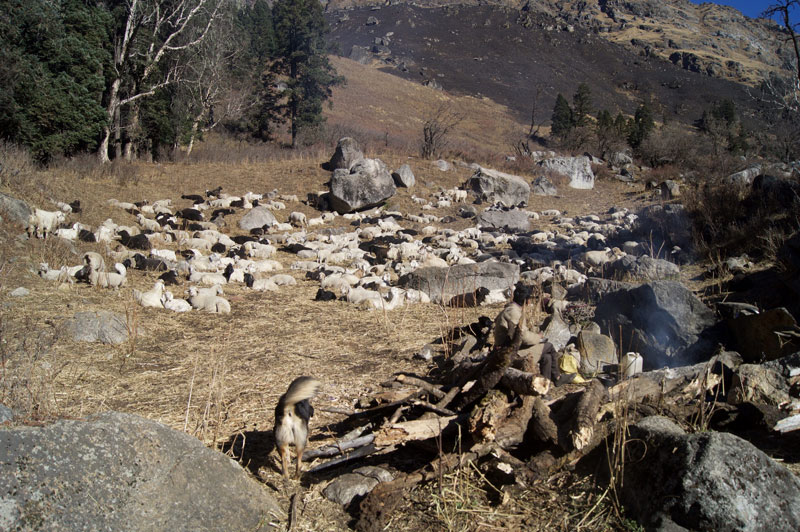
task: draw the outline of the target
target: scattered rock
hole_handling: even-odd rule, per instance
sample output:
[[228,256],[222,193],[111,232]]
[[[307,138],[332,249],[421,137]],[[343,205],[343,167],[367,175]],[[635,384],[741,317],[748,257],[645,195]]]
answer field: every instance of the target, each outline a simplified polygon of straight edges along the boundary
[[342,214],[370,208],[378,206],[397,192],[394,182],[385,164],[380,159],[363,159],[354,163],[350,171],[342,168],[335,170],[330,182],[330,202],[333,209]]
[[269,209],[265,206],[258,206],[249,210],[247,214],[245,214],[239,222],[239,227],[244,230],[249,231],[253,229],[262,228],[266,226],[272,226],[278,223],[275,217]]
[[681,196],[680,189],[680,185],[677,181],[671,180],[666,180],[659,185],[659,189],[662,199],[667,200],[675,199]]
[[572,334],[567,323],[563,319],[559,312],[555,312],[550,317],[544,326],[543,337],[554,346],[554,348],[558,351],[562,350],[567,344],[571,338]]
[[568,177],[570,180],[569,187],[577,189],[593,189],[595,177],[591,168],[591,162],[589,157],[585,156],[580,156],[576,157],[554,157],[537,163],[543,168]]
[[368,26],[371,26],[378,25],[380,20],[373,16],[369,16],[366,22],[367,27]]
[[392,177],[396,186],[398,187],[409,188],[413,187],[415,184],[415,177],[409,165],[408,164],[404,164],[396,171],[392,173]]
[[491,209],[486,209],[477,216],[477,227],[484,229],[486,228],[502,230],[511,233],[530,231],[530,223],[528,215],[525,211],[518,209],[505,210]]
[[550,180],[543,176],[541,176],[534,180],[532,184],[532,191],[534,195],[545,196],[553,196],[557,195],[557,188]]
[[800,529],[800,482],[787,468],[778,464],[751,444],[732,434],[712,432],[687,434],[671,420],[653,415],[631,427],[631,441],[640,441],[638,459],[625,463],[622,496],[626,511],[649,529],[676,530],[676,526],[691,530],[732,530],[743,531]]
[[638,257],[629,255],[626,255],[606,265],[606,273],[613,278],[623,280],[653,280],[676,279],[680,276],[680,268],[675,264],[663,259],[655,259],[646,255]]
[[327,165],[327,168],[332,171],[339,169],[345,169],[350,170],[354,164],[364,159],[364,155],[357,141],[350,137],[342,137],[337,143],[335,151]]
[[589,375],[599,373],[603,373],[606,365],[616,365],[618,361],[616,352],[616,348],[612,339],[605,335],[583,330],[578,335],[578,347],[581,355],[580,368],[582,373]]
[[0,424],[13,420],[14,416],[13,411],[5,405],[0,404]]
[[122,530],[139,531],[188,530],[268,530],[269,513],[283,514],[277,502],[235,462],[222,454],[209,449],[197,439],[156,422],[129,414],[105,413],[82,420],[63,420],[44,427],[22,427],[0,430],[0,521],[7,530]]
[[8,219],[27,228],[30,216],[32,213],[31,208],[23,201],[4,194],[0,193],[0,210],[6,214]]
[[115,313],[102,310],[95,312],[77,312],[73,318],[66,321],[63,326],[75,341],[93,342],[118,345],[128,340],[128,333],[125,316]]
[[492,261],[485,261],[473,264],[459,264],[448,268],[440,267],[424,267],[402,277],[399,282],[406,288],[414,288],[425,291],[434,303],[445,303],[456,297],[465,297],[472,294],[481,287],[490,290],[505,290],[513,287],[519,279],[519,266],[515,264]]
[[384,469],[373,466],[366,466],[357,469],[350,473],[339,476],[323,489],[323,495],[330,500],[344,506],[349,505],[356,497],[360,497],[365,495],[381,482],[388,482],[393,479],[392,475]]
[[440,171],[449,171],[453,168],[452,167],[450,163],[444,160],[441,159],[436,161],[433,163]]
[[617,168],[625,167],[625,166],[633,164],[633,160],[631,156],[624,152],[612,152],[608,157],[608,163]]
[[373,57],[368,48],[361,46],[353,45],[349,55],[349,59],[361,64],[367,65],[372,62]]
[[600,300],[595,311],[595,319],[601,326],[606,334],[617,337],[621,334],[627,350],[638,352],[643,355],[645,368],[670,367],[707,360],[714,350],[719,334],[714,328],[717,322],[714,313],[707,307],[690,291],[677,281],[654,281],[640,285],[618,283],[621,289],[607,294]]
[[19,287],[12,291],[11,291],[9,295],[13,297],[23,297],[27,296],[31,293],[30,292],[27,288],[23,287]]
[[485,168],[479,168],[466,183],[464,188],[473,192],[480,201],[487,202],[491,204],[501,204],[507,207],[512,207],[527,204],[530,194],[530,187],[526,181],[520,177]]
[[760,362],[764,360],[772,360],[784,357],[800,350],[800,330],[794,317],[783,306],[757,314],[749,315],[742,315],[727,322],[731,333],[736,342],[737,351],[739,351],[747,362]]
[[759,175],[762,169],[761,165],[756,165],[730,175],[725,179],[725,183],[735,185],[742,186],[751,185],[755,177]]

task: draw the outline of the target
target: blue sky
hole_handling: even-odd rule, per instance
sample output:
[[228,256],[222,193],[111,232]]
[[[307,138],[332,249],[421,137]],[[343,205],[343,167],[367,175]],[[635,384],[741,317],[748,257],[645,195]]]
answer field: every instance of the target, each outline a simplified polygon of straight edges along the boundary
[[[757,17],[768,7],[774,3],[773,0],[718,0],[710,3],[721,4],[731,6],[737,9],[747,16],[753,17]],[[695,3],[699,4],[704,2],[696,0],[691,0]]]

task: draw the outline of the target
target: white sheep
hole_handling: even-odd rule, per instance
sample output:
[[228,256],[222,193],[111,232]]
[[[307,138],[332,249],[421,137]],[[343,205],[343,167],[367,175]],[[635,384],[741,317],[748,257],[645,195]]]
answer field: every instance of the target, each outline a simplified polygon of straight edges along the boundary
[[139,224],[141,226],[145,229],[150,231],[159,232],[162,230],[161,225],[155,220],[150,219],[145,217],[143,214],[139,213],[136,217]]
[[308,224],[307,218],[305,214],[297,211],[292,211],[289,216],[289,223],[294,227],[306,227]]
[[118,289],[127,283],[127,272],[125,266],[120,263],[116,263],[115,268],[116,272],[109,272],[92,270],[89,274],[90,283],[94,286],[98,286],[104,288],[109,288]]
[[295,278],[290,275],[286,274],[277,274],[270,277],[269,279],[278,286],[292,286],[297,284]]
[[174,312],[186,312],[192,309],[191,305],[186,300],[178,298],[174,298],[174,295],[168,290],[163,293],[162,299],[162,303],[165,308]]
[[40,263],[40,267],[38,273],[39,276],[44,279],[50,281],[57,281],[62,283],[66,282],[73,283],[75,274],[83,268],[83,266],[71,267],[63,266],[59,269],[50,269],[48,263]]
[[135,288],[133,291],[134,298],[137,303],[144,307],[159,308],[163,308],[162,298],[164,290],[164,282],[159,279],[151,290],[145,292],[141,292]]
[[188,301],[193,308],[213,313],[230,313],[231,311],[230,303],[225,299],[218,295],[214,295],[207,293],[200,293],[196,287],[190,287],[189,292],[190,296]]
[[36,208],[33,213],[29,216],[27,231],[29,237],[35,236],[38,238],[45,238],[57,229],[60,224],[66,220],[66,216],[64,212],[60,211],[47,211]]

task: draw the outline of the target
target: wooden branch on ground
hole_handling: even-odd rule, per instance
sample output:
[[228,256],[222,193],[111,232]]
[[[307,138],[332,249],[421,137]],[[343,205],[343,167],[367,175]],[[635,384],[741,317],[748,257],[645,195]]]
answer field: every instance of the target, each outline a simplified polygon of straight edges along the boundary
[[594,435],[594,428],[596,421],[597,414],[602,404],[602,401],[605,396],[605,389],[602,383],[599,379],[593,379],[583,393],[576,407],[575,412],[573,427],[570,433],[573,446],[578,452],[583,450],[592,442]]
[[427,419],[421,419],[397,423],[382,428],[375,432],[375,444],[378,448],[401,444],[409,441],[418,440],[424,440],[438,436],[450,423],[455,421],[459,416],[438,417]]
[[501,380],[501,384],[517,394],[522,396],[531,395],[545,395],[549,392],[551,383],[548,378],[528,372],[524,372],[514,368],[506,368]]
[[540,398],[529,396],[524,396],[521,405],[512,411],[511,415],[506,418],[500,423],[495,432],[495,441],[500,448],[507,449],[522,443],[532,417],[535,401]]
[[397,381],[404,384],[407,384],[421,388],[438,399],[442,399],[446,394],[437,386],[420,379],[407,375],[401,374],[396,377]]
[[310,473],[315,473],[341,464],[355,459],[365,457],[378,451],[378,449],[374,444],[370,443],[357,449],[350,453],[345,455],[328,461],[316,466],[308,471]]
[[358,448],[373,442],[375,437],[373,433],[347,441],[343,441],[321,447],[317,449],[308,450],[303,453],[303,461],[309,461],[315,458],[335,456],[351,449]]
[[532,417],[530,424],[533,432],[540,441],[547,442],[557,446],[559,442],[558,431],[558,427],[551,417],[551,410],[540,397],[532,397]]
[[498,390],[490,390],[486,395],[471,411],[468,421],[468,429],[473,438],[478,442],[490,442],[495,440],[496,431],[499,425],[508,417],[511,407],[504,394]]

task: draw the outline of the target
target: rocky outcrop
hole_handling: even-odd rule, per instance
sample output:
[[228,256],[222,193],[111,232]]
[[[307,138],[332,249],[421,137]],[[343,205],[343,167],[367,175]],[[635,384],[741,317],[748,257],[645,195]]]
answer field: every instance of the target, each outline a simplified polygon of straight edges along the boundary
[[483,168],[479,168],[466,183],[464,188],[471,191],[478,200],[492,204],[501,204],[507,207],[511,207],[527,204],[530,194],[530,186],[523,178],[494,170]]
[[649,529],[670,530],[714,530],[759,531],[764,530],[787,531],[800,529],[800,481],[785,467],[775,462],[747,441],[728,433],[707,432],[688,434],[667,418],[652,416],[631,427],[629,442],[637,442],[637,460],[626,461],[621,493],[626,511]]
[[487,209],[480,213],[477,217],[477,226],[482,229],[496,229],[511,233],[530,231],[530,223],[528,213],[522,210],[516,209],[507,210]]
[[595,313],[595,321],[599,323],[606,334],[617,337],[621,334],[626,344],[626,349],[641,353],[647,368],[682,365],[708,359],[716,346],[717,332],[714,327],[717,323],[714,313],[707,307],[690,291],[677,281],[654,281],[642,285],[619,284],[620,289],[604,295],[598,304]]
[[410,188],[414,186],[416,182],[415,177],[409,165],[405,164],[392,173],[392,177],[396,186],[404,188]]
[[250,210],[239,222],[239,227],[244,230],[249,231],[255,229],[271,226],[277,224],[277,220],[270,210],[265,206],[257,206]]
[[378,159],[361,159],[353,164],[350,170],[342,168],[335,170],[330,183],[330,201],[332,209],[342,214],[375,207],[391,197],[396,193],[396,187],[393,179],[384,163]]
[[0,430],[0,529],[22,531],[123,530],[139,532],[173,530],[245,531],[270,530],[268,517],[271,512],[282,514],[277,503],[233,460],[206,447],[197,439],[156,422],[129,414],[106,413],[83,420],[63,420],[44,427],[19,427]]
[[519,265],[494,261],[486,261],[481,263],[457,265],[448,268],[430,267],[421,268],[401,278],[400,282],[404,287],[418,289],[426,292],[434,303],[446,303],[457,297],[464,298],[472,295],[480,288],[491,290],[507,290],[512,288],[519,279]]
[[31,208],[23,201],[7,195],[0,193],[0,213],[5,214],[6,218],[20,225],[27,227],[30,216],[32,213]]
[[355,163],[365,158],[364,155],[357,141],[350,137],[342,137],[337,143],[335,151],[327,165],[328,169],[332,171],[339,169],[345,169],[350,170]]
[[680,274],[680,268],[675,264],[663,259],[657,259],[647,256],[636,257],[630,255],[626,255],[606,265],[605,272],[609,277],[616,279],[641,281],[654,280],[677,279]]
[[534,195],[545,196],[553,196],[557,195],[557,188],[550,180],[543,176],[540,176],[533,181],[532,185],[532,190]]
[[562,175],[568,178],[570,187],[576,189],[593,189],[595,177],[592,170],[590,157],[585,156],[577,157],[557,157],[544,160],[539,163],[542,168]]
[[73,318],[65,321],[63,328],[75,341],[92,342],[98,342],[115,345],[125,342],[128,338],[128,332],[125,317],[117,313],[102,310],[95,312],[77,312]]

